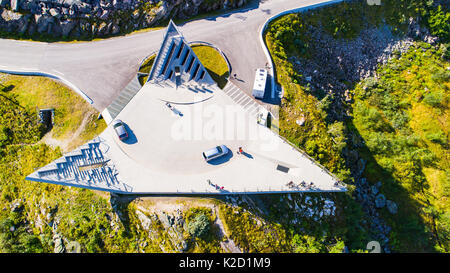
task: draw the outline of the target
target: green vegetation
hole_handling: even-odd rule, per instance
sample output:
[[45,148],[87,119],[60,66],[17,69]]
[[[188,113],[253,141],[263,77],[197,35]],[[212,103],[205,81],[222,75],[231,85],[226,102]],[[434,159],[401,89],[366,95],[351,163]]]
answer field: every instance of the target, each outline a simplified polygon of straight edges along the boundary
[[[221,216],[226,224],[225,228],[227,233],[245,252],[288,252],[288,242],[286,236],[286,231],[279,225],[273,224],[263,225],[262,221],[240,207],[235,208],[224,205],[220,207]],[[271,236],[265,236],[268,232]]]
[[194,217],[192,219],[188,218],[187,230],[190,235],[196,238],[199,237],[204,237],[209,231],[210,223],[208,217],[203,213],[199,213]]
[[193,207],[184,212],[185,225],[184,228],[187,232],[185,238],[190,239],[190,242],[188,252],[201,253],[209,252],[210,253],[216,253],[223,252],[220,246],[219,227],[212,224],[216,217],[217,216],[213,214],[211,209],[203,207]]
[[203,45],[193,45],[192,49],[201,62],[207,70],[209,74],[216,82],[221,89],[225,87],[229,75],[228,66],[226,61],[218,51],[212,47]]
[[[301,148],[348,184],[349,192],[337,198],[338,207],[346,208],[340,223],[332,233],[342,238],[351,249],[362,249],[370,237],[369,226],[365,225],[360,205],[353,198],[354,180],[349,167],[351,154],[355,151],[367,161],[364,175],[372,184],[382,180],[382,192],[399,206],[398,214],[393,215],[383,210],[381,214],[391,227],[390,240],[393,250],[401,252],[420,251],[449,251],[448,239],[449,229],[448,185],[449,181],[448,134],[448,55],[447,46],[449,29],[448,20],[449,13],[439,6],[434,8],[431,1],[398,0],[394,1],[384,1],[382,6],[369,6],[363,1],[346,2],[311,12],[287,15],[276,20],[270,24],[266,33],[266,42],[272,54],[276,69],[278,82],[283,86],[285,96],[280,111],[280,134]],[[301,77],[289,60],[290,55],[308,59],[315,57],[313,38],[308,35],[307,28],[311,26],[322,28],[336,39],[351,39],[356,37],[362,29],[373,26],[381,26],[384,21],[400,35],[406,30],[409,17],[420,18],[420,23],[429,28],[432,33],[440,37],[442,44],[436,48],[424,43],[419,44],[406,54],[378,70],[379,77],[369,79],[357,85],[354,91],[355,102],[347,105],[349,110],[353,109],[353,120],[346,122],[330,120],[327,112],[330,105],[330,98],[324,94],[310,94],[308,87],[299,85]],[[294,122],[303,117],[307,120],[303,126],[299,126]],[[325,231],[329,232],[330,227],[324,227]]]
[[138,78],[141,85],[142,86],[145,84],[148,78],[148,75],[150,72],[154,62],[156,55],[151,55],[153,56],[148,57],[142,64],[139,69],[139,72],[147,74],[147,75],[139,75]]
[[[106,127],[104,120],[97,120],[98,112],[81,97],[77,94],[67,87],[53,80],[43,77],[33,77],[17,76],[11,75],[7,76],[3,75],[2,82],[3,90],[0,94],[7,100],[16,105],[16,112],[20,109],[29,116],[37,117],[37,109],[54,108],[55,110],[54,125],[49,136],[58,141],[68,140],[67,145],[59,145],[64,147],[64,150],[69,150],[82,144],[102,132]],[[29,134],[33,135],[34,139],[42,137],[31,131]],[[21,121],[14,121],[20,129],[23,126]],[[14,131],[11,135],[15,137],[23,137]],[[17,130],[11,126],[7,126],[7,130]],[[4,119],[9,119],[9,116],[5,116]],[[2,122],[2,126],[6,124]]]
[[[450,64],[439,57],[443,54],[425,43],[419,43],[398,59],[394,59],[386,66],[379,69],[377,79],[369,78],[357,86],[354,91],[355,99],[353,110],[354,117],[353,124],[366,142],[368,156],[374,157],[367,167],[367,177],[373,181],[384,181],[382,191],[386,193],[387,198],[398,202],[400,210],[397,217],[387,217],[396,231],[394,241],[397,249],[415,249],[426,243],[419,240],[410,243],[408,238],[417,238],[421,231],[418,223],[422,220],[428,225],[428,232],[433,234],[437,249],[441,251],[450,251],[448,237],[450,233],[447,215],[450,211],[450,205],[448,201],[450,184],[450,156],[448,148],[450,72],[446,69]],[[424,219],[418,219],[418,212]]]
[[[305,217],[294,216],[289,219],[300,218],[304,227],[311,223],[307,232],[300,232],[299,226],[286,223],[278,218],[284,214],[281,209],[290,209],[287,207],[280,208],[280,211],[274,211],[270,213],[275,221],[268,221],[241,207],[233,207],[223,204],[220,207],[220,216],[224,223],[226,233],[233,239],[236,244],[246,252],[256,252],[260,253],[281,252],[287,253],[291,252],[304,253],[333,252],[338,252],[342,253],[344,249],[344,242],[323,231],[323,229],[319,230],[320,235],[314,233],[317,231],[313,226],[318,224],[317,221],[312,221]],[[278,198],[278,206],[282,204]]]
[[[11,76],[2,74],[0,80],[0,104],[2,140],[0,147],[0,202],[2,206],[0,213],[0,252],[51,252],[51,228],[47,225],[54,220],[44,218],[47,212],[56,206],[60,212],[73,213],[73,217],[81,217],[84,212],[99,203],[100,199],[91,192],[38,183],[26,182],[22,179],[27,175],[33,172],[35,168],[43,166],[61,155],[60,148],[54,149],[43,143],[36,143],[41,139],[43,132],[42,127],[38,122],[37,107],[55,107],[55,124],[53,129],[57,132],[58,137],[67,138],[77,130],[76,126],[80,127],[83,117],[76,111],[85,111],[84,115],[91,113],[95,116],[95,110],[79,96],[75,94],[67,88],[49,79],[37,77],[27,77]],[[82,127],[83,136],[88,137],[105,127],[100,121],[96,126],[89,125]],[[81,206],[77,209],[73,202],[77,202]],[[12,209],[14,204],[18,204],[18,208]],[[62,222],[68,219],[63,217]],[[29,226],[30,220],[33,225]]]
[[[203,45],[193,45],[192,49],[207,70],[210,75],[216,82],[220,88],[225,87],[229,73],[227,63],[226,61],[218,51],[212,47]],[[144,61],[139,69],[139,72],[144,73],[150,73],[153,64],[156,57],[156,55],[152,55]],[[143,75],[138,76],[140,84],[144,85],[148,77],[148,76]]]
[[[58,131],[58,137],[62,140],[72,139],[75,131],[81,131],[74,126],[80,127],[82,132],[79,136],[81,142],[85,142],[105,128],[104,121],[91,120],[90,116],[96,117],[98,113],[79,96],[67,88],[49,79],[37,77],[20,77],[1,74],[0,82],[0,119],[1,123],[0,168],[0,252],[53,252],[55,230],[64,237],[67,246],[74,241],[80,243],[82,252],[135,252],[142,249],[148,252],[161,252],[161,245],[169,250],[174,249],[159,221],[152,221],[150,229],[155,231],[151,234],[139,229],[140,223],[136,213],[137,209],[134,203],[121,203],[113,209],[106,194],[82,189],[28,181],[24,181],[25,176],[31,173],[36,169],[45,165],[62,155],[59,147],[53,148],[43,143],[38,143],[42,136],[42,129],[38,122],[36,109],[33,104],[55,108],[55,124],[53,130]],[[86,111],[80,116],[77,111]],[[88,124],[82,125],[84,119]]]

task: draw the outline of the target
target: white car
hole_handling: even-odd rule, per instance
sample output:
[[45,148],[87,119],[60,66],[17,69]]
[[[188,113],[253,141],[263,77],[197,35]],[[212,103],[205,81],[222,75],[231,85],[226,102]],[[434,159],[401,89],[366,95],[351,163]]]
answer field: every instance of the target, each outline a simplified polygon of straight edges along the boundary
[[117,120],[113,121],[112,125],[120,140],[125,140],[128,138],[128,134],[124,125],[122,121],[120,120]]
[[210,149],[202,153],[205,160],[208,161],[218,158],[225,155],[229,152],[228,148],[224,145],[220,145]]

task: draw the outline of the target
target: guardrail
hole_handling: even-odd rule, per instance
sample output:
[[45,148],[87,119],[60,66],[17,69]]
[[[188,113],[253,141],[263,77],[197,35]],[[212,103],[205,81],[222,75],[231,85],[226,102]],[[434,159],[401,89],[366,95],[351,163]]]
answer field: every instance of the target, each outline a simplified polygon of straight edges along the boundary
[[342,182],[337,176],[330,172],[327,168],[320,164],[320,163],[310,156],[304,151],[284,137],[280,135],[272,130],[268,128],[268,130],[278,137],[283,140],[283,142],[289,145],[294,149],[301,153],[301,154],[307,158],[312,162],[319,167],[324,171],[335,179],[338,183],[342,183]]
[[282,136],[280,135],[278,135],[283,141],[291,146],[299,152],[303,154],[302,155],[306,157],[312,162],[323,170],[328,174],[334,178],[338,183],[342,183],[342,182],[337,176],[332,173],[325,167],[318,162],[313,158],[310,156],[305,152],[299,148],[294,144]]
[[[140,72],[139,71],[139,70],[143,64],[145,61],[154,55],[155,55],[159,52],[158,51],[159,50],[154,51],[150,54],[145,57],[140,63],[138,69],[138,71],[135,73],[142,73]],[[150,73],[149,71],[148,76]],[[156,56],[155,57],[156,59]]]

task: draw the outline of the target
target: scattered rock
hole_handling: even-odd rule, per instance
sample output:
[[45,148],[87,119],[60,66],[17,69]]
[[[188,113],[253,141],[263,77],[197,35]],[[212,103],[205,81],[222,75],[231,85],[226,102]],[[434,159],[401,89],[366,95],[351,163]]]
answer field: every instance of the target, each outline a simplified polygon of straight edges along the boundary
[[72,241],[68,243],[66,248],[66,252],[69,253],[81,253],[81,246],[78,242],[74,241]]
[[64,253],[66,249],[65,248],[62,236],[58,234],[56,234],[53,236],[54,248],[54,253]]
[[[210,1],[206,0],[152,0],[148,1],[134,0],[126,0],[122,1],[114,0],[51,0],[0,0],[0,30],[11,33],[18,33],[30,35],[34,35],[36,31],[40,34],[44,34],[55,37],[68,37],[72,38],[102,36],[110,34],[115,35],[120,33],[120,29],[127,29],[149,27],[170,17],[175,18],[188,18],[202,12],[208,12],[225,8],[235,8],[243,6],[249,0],[231,1],[226,5],[227,0]],[[96,31],[103,22],[109,28]],[[96,27],[91,26],[91,22],[96,22]],[[81,29],[75,28],[77,24]]]
[[17,199],[18,200],[14,200],[10,206],[12,212],[18,212],[22,211],[24,207],[21,200]]
[[372,194],[376,196],[377,195],[379,191],[378,189],[374,184],[372,187],[371,185],[371,190]]
[[378,194],[375,199],[375,204],[376,208],[383,208],[386,204],[386,199],[384,195],[382,194]]
[[152,223],[152,220],[148,217],[142,212],[138,210],[136,210],[136,214],[137,214],[139,221],[140,219],[141,224],[144,229],[144,230],[149,231],[151,227]]
[[386,207],[391,214],[396,214],[398,210],[398,207],[396,203],[390,200],[386,200]]

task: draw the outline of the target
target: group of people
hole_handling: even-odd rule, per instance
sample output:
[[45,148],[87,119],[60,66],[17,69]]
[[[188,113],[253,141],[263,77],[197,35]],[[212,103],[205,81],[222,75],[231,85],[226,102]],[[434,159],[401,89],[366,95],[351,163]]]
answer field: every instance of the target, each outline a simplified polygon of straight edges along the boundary
[[304,181],[303,181],[298,184],[296,184],[292,181],[291,181],[286,184],[289,188],[297,188],[301,187],[305,188],[310,189],[314,186],[313,182],[311,182],[308,184]]
[[220,187],[219,185],[215,184],[214,184],[208,179],[207,181],[209,185],[215,187],[215,189],[220,190],[224,190],[224,186]]

